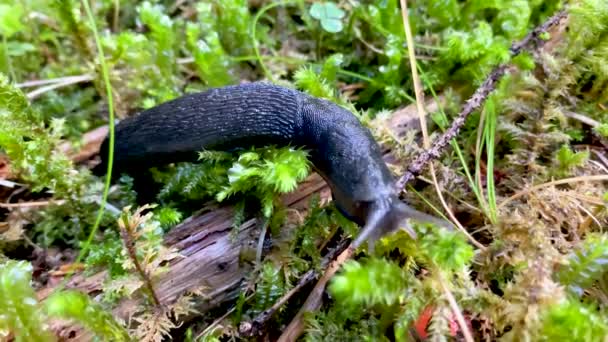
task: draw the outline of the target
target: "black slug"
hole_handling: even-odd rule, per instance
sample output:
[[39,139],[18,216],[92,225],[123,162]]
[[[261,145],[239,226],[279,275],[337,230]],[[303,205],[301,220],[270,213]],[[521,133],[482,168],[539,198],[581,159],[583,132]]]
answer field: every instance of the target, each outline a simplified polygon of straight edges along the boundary
[[[125,172],[137,177],[139,172],[133,171],[175,162],[195,161],[200,150],[227,150],[240,147],[275,145],[282,146],[289,144],[309,149],[313,168],[329,183],[336,206],[347,218],[364,228],[354,242],[356,247],[367,240],[372,248],[374,240],[405,225],[406,217],[425,221],[438,222],[436,218],[413,209],[399,200],[393,177],[382,158],[381,150],[368,129],[362,126],[357,118],[349,111],[331,102],[313,97],[298,91],[266,83],[249,83],[208,90],[200,93],[189,94],[146,110],[136,116],[125,119],[116,126],[114,174]],[[108,143],[107,137],[101,148],[102,163],[95,168],[97,174],[105,172]]]

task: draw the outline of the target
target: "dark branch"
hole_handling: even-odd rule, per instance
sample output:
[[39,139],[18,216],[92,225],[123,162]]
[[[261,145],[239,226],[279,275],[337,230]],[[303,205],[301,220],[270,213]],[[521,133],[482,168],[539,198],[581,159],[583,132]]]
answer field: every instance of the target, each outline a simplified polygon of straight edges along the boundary
[[[272,306],[261,313],[251,321],[241,323],[239,330],[240,334],[246,337],[250,337],[258,335],[265,325],[272,317],[292,296],[300,291],[304,287],[319,277],[319,272],[313,269],[311,269],[301,277],[297,285],[285,294],[276,302]],[[334,258],[335,258],[347,248],[350,242],[349,239],[341,241],[337,246],[326,254],[321,263],[321,269],[325,269]]]

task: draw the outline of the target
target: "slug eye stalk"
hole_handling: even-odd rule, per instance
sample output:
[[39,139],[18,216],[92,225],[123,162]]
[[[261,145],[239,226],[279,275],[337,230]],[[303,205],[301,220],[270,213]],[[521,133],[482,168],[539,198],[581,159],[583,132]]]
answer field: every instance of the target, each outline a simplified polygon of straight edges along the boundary
[[368,244],[368,251],[373,254],[375,244],[377,240],[384,236],[395,232],[400,229],[404,229],[413,239],[417,239],[417,234],[408,223],[408,219],[412,219],[420,222],[433,223],[437,225],[453,231],[453,227],[451,223],[414,209],[402,202],[396,196],[388,200],[378,203],[374,203],[371,207],[365,224],[360,233],[352,244],[355,249],[362,245],[366,240]]

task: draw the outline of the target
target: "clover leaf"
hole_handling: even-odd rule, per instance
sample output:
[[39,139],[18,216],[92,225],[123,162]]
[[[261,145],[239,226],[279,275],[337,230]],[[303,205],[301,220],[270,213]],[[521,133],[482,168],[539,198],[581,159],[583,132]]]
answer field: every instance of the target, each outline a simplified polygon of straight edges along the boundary
[[25,26],[21,22],[24,12],[23,7],[19,4],[8,5],[6,4],[0,4],[0,33],[4,35],[8,38],[21,31],[25,29]]
[[343,29],[343,25],[341,20],[345,15],[344,11],[337,6],[333,3],[325,2],[315,3],[311,6],[310,11],[310,15],[314,18],[320,21],[322,28],[326,31],[331,33],[335,33],[339,32]]

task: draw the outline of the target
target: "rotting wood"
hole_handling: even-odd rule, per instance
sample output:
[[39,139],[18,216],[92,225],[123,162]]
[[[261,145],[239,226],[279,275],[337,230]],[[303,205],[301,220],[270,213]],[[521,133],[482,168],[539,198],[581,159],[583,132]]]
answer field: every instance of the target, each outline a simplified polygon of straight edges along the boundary
[[[165,237],[165,244],[169,247],[175,247],[183,257],[170,262],[168,272],[155,281],[155,290],[162,304],[172,303],[187,292],[202,288],[205,296],[198,301],[196,309],[203,313],[228,301],[236,299],[246,277],[253,269],[250,263],[240,262],[243,248],[255,249],[259,233],[259,229],[256,219],[250,219],[244,222],[237,234],[232,234],[233,211],[231,207],[214,205],[209,205],[173,228]],[[319,194],[322,201],[327,201],[331,196],[329,188],[319,175],[311,174],[304,182],[300,183],[297,190],[282,197],[282,203],[292,209],[307,211],[312,195]],[[76,274],[65,287],[80,290],[91,295],[99,294],[108,273],[104,271],[86,278]],[[54,322],[53,329],[58,336],[66,341],[89,341],[92,336],[86,331],[77,326],[64,322]],[[408,109],[399,109],[384,126],[397,136],[413,126],[409,121],[418,119],[407,114],[412,111]],[[123,300],[113,311],[115,316],[127,320],[137,309],[140,304],[137,299]],[[54,288],[45,288],[37,292],[40,300],[46,298]],[[99,128],[91,137],[95,136],[91,145],[96,146],[100,145],[99,132],[104,128]],[[395,162],[388,153],[384,155],[387,162]],[[84,160],[81,154],[73,154]],[[428,105],[433,107],[433,101],[429,101]]]

